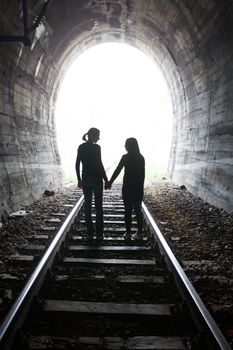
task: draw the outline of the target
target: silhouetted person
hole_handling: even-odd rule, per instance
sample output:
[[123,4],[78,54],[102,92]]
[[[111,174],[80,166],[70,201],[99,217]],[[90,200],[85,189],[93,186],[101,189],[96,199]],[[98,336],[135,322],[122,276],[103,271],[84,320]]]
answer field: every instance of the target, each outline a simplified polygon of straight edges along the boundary
[[108,188],[110,189],[112,184],[119,174],[124,166],[124,173],[122,191],[122,195],[124,203],[125,209],[125,219],[126,233],[123,237],[127,240],[131,239],[132,210],[134,209],[136,215],[138,232],[132,236],[133,239],[142,239],[143,219],[141,208],[143,197],[144,190],[145,168],[145,162],[144,158],[141,154],[139,148],[137,140],[134,138],[128,138],[125,143],[125,147],[127,151],[127,154],[123,155],[111,178],[109,182]]
[[[99,139],[100,131],[95,128],[91,128],[87,133],[83,135],[83,139],[85,142],[80,145],[78,149],[77,157],[76,162],[76,170],[78,182],[78,187],[83,189],[85,204],[85,220],[87,228],[87,235],[88,239],[92,239],[95,231],[91,215],[92,213],[91,206],[92,208],[92,198],[94,193],[95,204],[96,214],[96,236],[97,240],[102,239],[103,235],[103,210],[102,206],[103,188],[103,178],[106,184],[108,180],[102,163],[101,156],[101,150],[100,146],[96,144]],[[82,177],[81,179],[80,172],[80,163],[82,163]]]

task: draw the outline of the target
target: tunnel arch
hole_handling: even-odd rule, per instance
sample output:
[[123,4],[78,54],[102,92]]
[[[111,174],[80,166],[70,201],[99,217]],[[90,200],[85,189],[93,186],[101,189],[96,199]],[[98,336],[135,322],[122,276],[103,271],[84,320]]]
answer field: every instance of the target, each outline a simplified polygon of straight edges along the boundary
[[[155,62],[162,72],[169,88],[174,112],[174,116],[178,113],[186,113],[182,109],[186,110],[185,91],[180,73],[178,68],[174,62],[168,50],[158,38],[153,39],[154,46],[153,50],[151,47],[139,33],[134,33],[135,37],[122,38],[120,33],[117,31],[109,31],[105,28],[103,28],[103,33],[99,33],[93,34],[91,38],[89,36],[83,37],[81,42],[79,42],[80,37],[77,37],[75,43],[73,42],[72,47],[68,47],[62,54],[58,63],[57,62],[58,71],[53,84],[52,82],[53,88],[51,95],[52,104],[55,105],[59,89],[66,71],[70,65],[74,62],[76,58],[86,50],[101,43],[125,43],[138,49],[151,58]],[[171,149],[172,159],[175,160],[176,142],[173,137],[173,145]],[[170,161],[169,170],[169,174],[171,175],[174,167],[175,161]],[[174,121],[174,131],[176,127],[176,125]]]
[[172,125],[172,107],[171,98],[166,81],[157,65],[140,50],[128,44],[111,41],[95,45],[80,54],[69,68],[62,82],[56,105],[56,112],[57,140],[66,181],[76,179],[74,164],[78,145],[81,141],[83,132],[93,124],[101,130],[100,144],[102,148],[102,158],[109,177],[125,149],[124,144],[126,138],[130,136],[137,137],[142,153],[146,158],[146,179],[157,177],[167,176],[167,167],[171,141]]
[[[9,212],[30,203],[43,193],[44,189],[55,188],[61,184],[62,179],[59,155],[57,150],[54,120],[54,108],[60,83],[67,67],[81,52],[97,43],[111,41],[127,43],[136,47],[154,59],[161,69],[170,87],[174,117],[173,137],[169,167],[169,173],[172,180],[179,184],[184,184],[192,193],[217,206],[229,210],[233,209],[232,166],[232,113],[233,69],[231,65],[233,50],[231,39],[233,31],[232,17],[233,3],[214,0],[203,1],[199,0],[188,2],[180,0],[154,0],[143,2],[136,0],[117,0],[107,1],[97,0],[83,1],[67,0],[50,0],[46,15],[39,27],[30,34],[31,45],[27,47],[18,42],[2,42],[0,48],[0,72],[2,79],[0,87],[1,97],[0,113],[1,123],[1,156],[0,181],[2,202]],[[0,20],[1,32],[5,35],[19,35],[22,31],[22,16],[14,1],[3,0],[0,5],[0,9],[5,15]],[[29,22],[33,20],[33,16],[38,6],[43,4],[43,0],[38,1],[32,0],[29,5]],[[17,1],[19,8],[21,0]]]

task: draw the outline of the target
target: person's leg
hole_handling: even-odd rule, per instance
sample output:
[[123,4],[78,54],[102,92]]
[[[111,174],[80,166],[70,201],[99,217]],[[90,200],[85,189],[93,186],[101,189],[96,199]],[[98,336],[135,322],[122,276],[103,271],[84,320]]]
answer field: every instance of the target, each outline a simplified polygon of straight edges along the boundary
[[123,199],[125,210],[124,218],[125,222],[126,232],[128,235],[131,235],[131,231],[132,215],[133,204],[131,199],[126,190],[123,189],[122,192]]
[[96,233],[97,237],[101,238],[103,235],[103,207],[102,203],[103,199],[103,183],[101,179],[100,181],[96,182],[94,186],[95,205],[96,213]]
[[94,228],[91,214],[92,212],[92,187],[89,185],[84,185],[83,187],[84,199],[85,203],[84,201],[85,220],[87,228],[87,234],[93,236],[94,232]]
[[137,199],[135,200],[134,200],[133,204],[135,215],[136,215],[137,225],[138,232],[135,234],[133,236],[134,239],[142,239],[143,223],[143,216],[141,208],[142,201]]

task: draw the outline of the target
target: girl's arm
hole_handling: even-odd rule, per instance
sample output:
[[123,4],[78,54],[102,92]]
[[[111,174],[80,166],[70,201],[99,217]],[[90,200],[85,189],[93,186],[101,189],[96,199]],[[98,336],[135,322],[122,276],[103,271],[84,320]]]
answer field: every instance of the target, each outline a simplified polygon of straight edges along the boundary
[[76,171],[78,182],[78,187],[80,188],[82,187],[82,183],[80,173],[80,164],[81,160],[80,155],[80,149],[78,148],[77,156],[76,161],[75,168],[76,166]]
[[124,165],[124,157],[122,157],[112,176],[109,182],[110,188],[112,184],[113,183],[120,173]]
[[105,170],[102,162],[101,153],[101,149],[99,146],[99,153],[101,168],[102,177],[106,183],[107,181],[108,183],[108,178],[107,178]]
[[144,184],[145,176],[145,160],[143,156],[143,182]]

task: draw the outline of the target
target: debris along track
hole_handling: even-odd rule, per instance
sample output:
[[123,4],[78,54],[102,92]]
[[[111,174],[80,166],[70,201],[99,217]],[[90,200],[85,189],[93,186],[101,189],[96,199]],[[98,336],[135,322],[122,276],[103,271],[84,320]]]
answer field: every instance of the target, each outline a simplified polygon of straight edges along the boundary
[[[170,250],[144,204],[143,208],[145,216],[144,237],[142,241],[126,241],[122,238],[124,231],[124,209],[119,192],[110,191],[104,197],[104,216],[105,220],[104,239],[100,244],[87,241],[82,208],[82,198],[75,206],[49,247],[20,296],[24,298],[10,310],[0,330],[1,349],[87,349],[92,348],[121,349],[231,349],[207,311]],[[136,223],[133,221],[133,230],[136,231]],[[15,332],[15,327],[21,330]],[[51,257],[46,261],[51,252]]]

